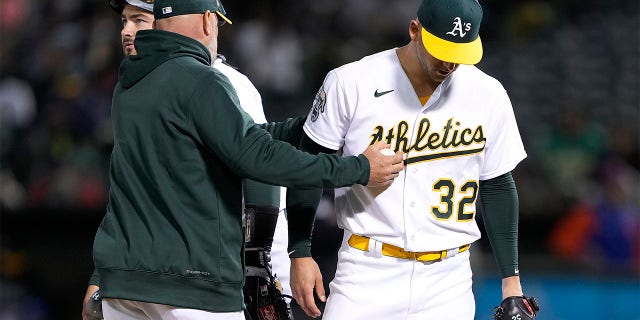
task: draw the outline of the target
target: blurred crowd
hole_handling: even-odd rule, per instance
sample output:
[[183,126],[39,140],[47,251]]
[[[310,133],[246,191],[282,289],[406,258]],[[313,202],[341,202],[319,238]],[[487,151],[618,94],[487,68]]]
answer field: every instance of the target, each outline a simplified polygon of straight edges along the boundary
[[[523,222],[539,219],[550,222],[542,249],[564,259],[588,263],[596,253],[608,264],[593,267],[637,270],[640,250],[639,124],[640,94],[640,14],[637,1],[548,1],[530,0],[505,3],[491,0],[483,1],[485,19],[481,31],[486,53],[479,67],[502,81],[511,98],[529,156],[514,173],[519,187]],[[103,210],[107,196],[109,155],[111,148],[110,100],[122,55],[119,41],[120,19],[103,0],[0,0],[0,202],[2,211],[18,213],[58,209]],[[224,5],[234,24],[222,28],[219,51],[253,81],[262,94],[267,118],[274,121],[306,113],[323,78],[330,69],[378,51],[407,43],[409,20],[415,17],[418,1],[338,0],[312,1],[286,0],[225,1]]]

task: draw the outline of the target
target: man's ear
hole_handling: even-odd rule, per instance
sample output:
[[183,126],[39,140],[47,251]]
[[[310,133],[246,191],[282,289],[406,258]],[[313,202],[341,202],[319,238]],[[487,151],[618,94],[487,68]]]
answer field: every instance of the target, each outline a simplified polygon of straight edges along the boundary
[[409,28],[409,34],[412,41],[416,41],[421,39],[421,29],[422,27],[420,23],[417,19],[413,19],[415,20],[411,20]]
[[203,31],[206,36],[209,36],[213,31],[213,24],[214,22],[211,16],[213,14],[211,11],[207,10],[202,16],[203,22]]

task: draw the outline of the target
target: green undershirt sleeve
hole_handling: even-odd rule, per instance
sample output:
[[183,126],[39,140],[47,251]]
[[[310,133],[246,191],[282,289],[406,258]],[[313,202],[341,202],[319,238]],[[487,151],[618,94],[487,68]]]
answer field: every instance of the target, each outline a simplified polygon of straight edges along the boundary
[[[290,258],[294,258],[307,257],[311,256],[311,243],[316,211],[322,196],[323,189],[297,189],[289,188],[287,191],[286,203],[288,227],[288,250]],[[334,153],[337,151],[320,146],[305,135],[303,135],[299,148],[300,150],[314,154],[323,153]]]
[[260,124],[258,126],[266,130],[271,134],[274,139],[282,141],[287,142],[295,146],[301,141],[303,134],[303,126],[306,120],[306,116],[300,116],[302,117],[290,118],[286,120],[281,122],[275,122]]
[[245,205],[260,207],[279,209],[280,203],[280,186],[276,186],[263,183],[249,179],[244,179],[244,197]]
[[518,196],[515,182],[510,172],[497,177],[480,182],[480,203],[482,210],[484,225],[502,278],[518,275],[518,237],[519,205]]

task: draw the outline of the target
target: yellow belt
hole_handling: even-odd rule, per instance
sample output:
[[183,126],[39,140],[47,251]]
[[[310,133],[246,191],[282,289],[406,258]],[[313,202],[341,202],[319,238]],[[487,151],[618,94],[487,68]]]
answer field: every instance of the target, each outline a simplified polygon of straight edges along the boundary
[[[422,261],[435,261],[445,259],[449,250],[422,252],[412,252],[406,251],[402,248],[390,244],[382,243],[382,255],[392,257]],[[369,238],[360,235],[352,234],[348,241],[349,245],[357,249],[365,251],[369,251]],[[458,254],[469,249],[470,243],[457,248]]]

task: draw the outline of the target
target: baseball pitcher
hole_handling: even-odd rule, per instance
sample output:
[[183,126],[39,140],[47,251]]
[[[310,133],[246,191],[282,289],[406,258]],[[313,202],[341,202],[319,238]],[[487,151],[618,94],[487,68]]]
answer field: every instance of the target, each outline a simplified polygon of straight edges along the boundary
[[[338,226],[344,230],[344,238],[338,254],[338,265],[323,316],[324,320],[357,319],[474,319],[475,311],[470,260],[472,245],[481,235],[476,222],[476,202],[479,198],[488,235],[503,279],[502,298],[505,302],[496,309],[495,319],[532,319],[539,308],[535,299],[523,296],[519,275],[517,242],[518,202],[516,187],[511,172],[526,156],[510,100],[502,84],[473,65],[480,61],[483,53],[479,30],[482,18],[482,8],[476,0],[422,0],[416,18],[409,23],[410,44],[374,54],[330,71],[318,92],[304,127],[306,135],[302,146],[316,152],[338,152],[345,156],[356,155],[373,143],[384,141],[392,145],[394,151],[404,154],[406,168],[390,186],[383,188],[356,186],[335,189],[335,198]],[[296,299],[308,315],[319,316],[313,297],[313,287],[321,300],[325,292],[316,282],[320,275],[313,264],[292,261],[292,288]],[[289,196],[302,192],[289,190]]]

